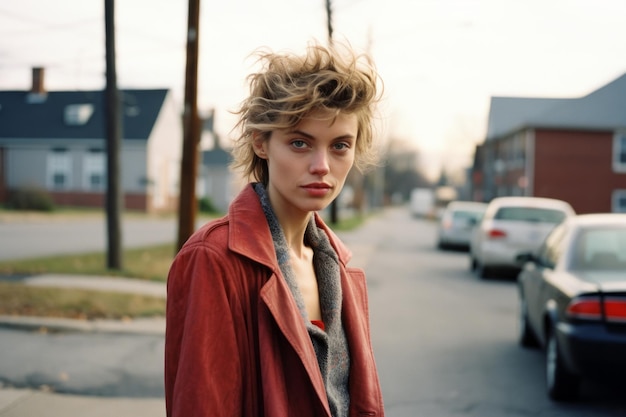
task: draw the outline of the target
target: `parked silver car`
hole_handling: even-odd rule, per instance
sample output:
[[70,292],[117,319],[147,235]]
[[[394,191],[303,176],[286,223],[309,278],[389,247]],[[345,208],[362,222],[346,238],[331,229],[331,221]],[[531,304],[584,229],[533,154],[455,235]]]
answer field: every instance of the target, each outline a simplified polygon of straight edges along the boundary
[[444,210],[439,221],[437,231],[437,247],[441,249],[448,249],[452,248],[464,250],[468,250],[472,231],[481,220],[487,207],[486,203],[466,201],[453,201],[448,204]]
[[540,246],[547,235],[555,226],[566,218],[575,214],[574,210],[569,203],[556,199],[533,197],[497,197],[490,202],[479,226],[475,228],[472,234],[469,251],[471,268],[482,278],[488,277],[493,269],[506,269],[519,271],[521,267],[517,258],[518,254],[535,250]]

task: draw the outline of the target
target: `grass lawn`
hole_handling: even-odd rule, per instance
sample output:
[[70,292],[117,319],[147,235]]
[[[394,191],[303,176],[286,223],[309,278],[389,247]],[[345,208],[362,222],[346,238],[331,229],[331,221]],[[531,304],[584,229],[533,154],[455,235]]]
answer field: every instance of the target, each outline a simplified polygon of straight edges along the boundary
[[128,319],[140,317],[146,317],[165,316],[165,299],[156,297],[108,292],[61,288],[33,287],[11,282],[0,282],[0,297],[3,301],[0,305],[0,315],[21,316],[57,317],[79,319]]
[[137,248],[124,250],[122,255],[123,270],[117,270],[106,269],[106,253],[100,252],[27,259],[12,261],[0,261],[0,275],[29,275],[47,273],[106,276],[117,276],[162,282],[166,280],[168,271],[175,254],[175,246],[173,243],[142,248]]
[[[165,302],[163,298],[121,293],[62,288],[31,287],[10,281],[4,282],[0,281],[0,315],[20,315],[54,317],[81,319],[118,319],[157,316],[165,316]],[[123,255],[124,268],[120,271],[106,269],[106,255],[102,253],[91,253],[0,262],[0,275],[29,275],[45,273],[71,274],[100,276],[119,276],[147,280],[165,282],[169,268],[175,253],[175,244],[171,244],[124,250]]]

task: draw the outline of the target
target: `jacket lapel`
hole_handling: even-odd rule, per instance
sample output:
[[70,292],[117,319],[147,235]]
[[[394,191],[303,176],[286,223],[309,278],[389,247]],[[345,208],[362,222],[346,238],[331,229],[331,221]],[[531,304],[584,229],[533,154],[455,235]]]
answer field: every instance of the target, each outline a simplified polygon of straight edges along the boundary
[[268,280],[260,290],[260,298],[270,312],[276,324],[300,359],[321,402],[325,404],[326,393],[314,350],[307,330],[294,299],[278,265],[270,230],[258,197],[251,185],[247,185],[245,190],[234,200],[229,209],[229,245],[230,249],[246,257],[267,267],[272,273]]
[[278,327],[300,359],[322,404],[326,396],[324,385],[314,349],[310,341],[310,337],[290,290],[281,275],[273,274],[261,290],[261,298],[273,317]]

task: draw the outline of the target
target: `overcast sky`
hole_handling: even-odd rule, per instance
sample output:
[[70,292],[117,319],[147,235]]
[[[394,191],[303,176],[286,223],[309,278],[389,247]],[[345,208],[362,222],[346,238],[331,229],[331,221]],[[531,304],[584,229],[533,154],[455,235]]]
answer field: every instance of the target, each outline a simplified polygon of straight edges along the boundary
[[[435,174],[441,166],[456,167],[470,164],[474,145],[484,140],[490,96],[580,97],[626,73],[626,0],[333,0],[333,23],[335,38],[349,41],[356,49],[371,51],[385,84],[385,99],[382,109],[386,136],[406,140],[421,151],[424,168]],[[275,50],[301,50],[310,40],[327,40],[325,0],[227,0],[201,2],[199,85],[198,97],[201,110],[217,109],[216,129],[226,138],[234,121],[229,114],[246,94],[244,79],[253,66],[248,54],[263,45]],[[104,87],[104,0],[6,0],[0,3],[0,89],[30,89],[32,66],[45,66],[47,90],[100,89]],[[123,88],[171,88],[181,107],[183,99],[187,5],[186,0],[117,0],[116,5],[118,83]]]

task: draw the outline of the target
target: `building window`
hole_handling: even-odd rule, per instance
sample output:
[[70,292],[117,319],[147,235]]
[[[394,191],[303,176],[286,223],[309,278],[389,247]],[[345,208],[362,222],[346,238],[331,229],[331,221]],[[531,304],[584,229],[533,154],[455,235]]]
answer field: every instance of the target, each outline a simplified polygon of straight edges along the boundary
[[71,168],[71,160],[69,152],[64,148],[55,148],[50,151],[47,157],[47,187],[52,190],[64,190],[70,188]]
[[92,149],[84,156],[83,171],[83,188],[87,190],[96,191],[100,191],[104,190],[106,186],[105,165],[105,153],[100,149]]
[[616,133],[614,137],[613,148],[613,167],[615,172],[626,172],[626,133]]
[[621,213],[626,213],[626,190],[614,190],[612,197],[612,212]]
[[94,106],[91,104],[72,104],[65,107],[65,111],[64,118],[65,124],[69,126],[81,126],[87,124],[91,117],[94,112]]

